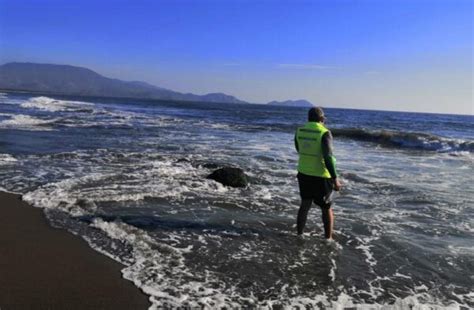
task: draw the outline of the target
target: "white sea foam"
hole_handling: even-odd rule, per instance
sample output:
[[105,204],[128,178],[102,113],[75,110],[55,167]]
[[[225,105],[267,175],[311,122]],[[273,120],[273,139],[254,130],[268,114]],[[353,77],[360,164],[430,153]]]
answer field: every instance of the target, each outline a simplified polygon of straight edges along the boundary
[[411,277],[397,272],[397,273],[394,274],[394,276],[408,279],[411,279]]
[[0,165],[6,165],[11,164],[17,162],[17,159],[11,155],[9,154],[1,154],[0,152]]
[[[425,310],[460,309],[460,304],[454,302],[448,305],[441,305],[438,300],[427,294],[416,294],[403,298],[397,298],[393,304],[365,303],[359,303],[346,293],[341,293],[335,301],[328,301],[323,294],[320,298],[320,301],[329,309],[339,310],[348,309],[358,309],[362,310],[364,309],[387,310],[403,310],[407,309],[420,310]],[[316,308],[319,307],[315,304]]]
[[[106,104],[96,104],[87,102],[55,99],[48,97],[42,96],[28,99],[27,101],[23,101],[15,102],[25,109],[31,109],[54,113],[57,112],[74,112],[73,118],[64,119],[61,125],[68,127],[121,127],[132,127],[134,122],[138,122],[140,126],[149,127],[166,127],[171,125],[175,125],[183,120],[177,118],[160,116],[154,117],[143,113],[128,111],[122,111]],[[79,114],[77,112],[87,112]]]
[[[203,307],[218,308],[222,307],[239,308],[245,305],[253,305],[261,309],[270,309],[277,305],[285,308],[304,307],[311,306],[317,308],[323,306],[327,309],[380,309],[399,310],[408,308],[421,310],[430,309],[460,309],[461,304],[454,302],[447,305],[441,304],[439,300],[429,295],[426,291],[426,286],[422,285],[418,287],[413,295],[403,298],[397,298],[393,304],[365,303],[356,302],[348,293],[343,292],[335,299],[325,294],[303,297],[290,298],[286,300],[280,299],[259,300],[253,296],[241,296],[233,287],[227,290],[217,289],[219,281],[217,276],[207,270],[202,277],[193,273],[186,267],[184,254],[190,253],[190,248],[181,248],[160,243],[144,232],[121,222],[106,222],[97,218],[92,225],[107,233],[109,237],[126,243],[133,247],[133,259],[122,272],[124,277],[132,281],[147,294],[152,302],[150,309],[159,309],[163,307]],[[290,287],[284,285],[281,289],[283,294]],[[196,280],[180,282],[190,276]],[[180,235],[172,235],[173,239],[179,241]],[[459,295],[461,301],[470,296]],[[333,267],[335,271],[335,261],[332,261]]]
[[[230,189],[217,182],[205,178],[200,171],[188,163],[182,163],[176,164],[174,159],[168,160],[152,160],[148,161],[141,159],[141,165],[132,160],[133,171],[123,173],[113,167],[108,171],[98,172],[66,179],[57,182],[46,184],[25,195],[25,199],[29,202],[44,208],[59,208],[74,215],[82,215],[84,211],[76,202],[84,197],[97,202],[112,201],[116,202],[123,201],[137,201],[153,197],[167,198],[179,204],[192,195],[204,197],[219,194],[224,195],[232,190],[237,197],[239,189]],[[107,161],[107,153],[100,155],[103,159]],[[81,156],[77,152],[74,156]]]
[[[173,246],[153,238],[142,230],[122,222],[110,222],[97,218],[92,225],[104,232],[111,238],[118,240],[132,247],[132,261],[123,262],[128,265],[123,271],[124,278],[131,280],[147,294],[151,296],[152,305],[151,310],[163,307],[193,306],[220,307],[240,307],[251,304],[263,309],[269,309],[273,306],[282,304],[286,307],[311,306],[318,308],[322,305],[328,309],[343,309],[349,307],[360,309],[404,309],[410,307],[414,309],[458,309],[460,305],[454,302],[447,306],[424,291],[414,291],[412,296],[396,300],[394,304],[362,304],[352,298],[349,292],[342,292],[335,301],[334,296],[324,295],[308,295],[296,298],[290,298],[283,295],[277,299],[261,300],[253,296],[243,296],[233,287],[224,288],[220,276],[206,270],[201,274],[190,270],[186,265],[184,255],[192,255],[191,248],[182,246],[183,236],[173,232],[168,233],[169,240],[173,240]],[[106,150],[101,150],[100,156],[91,157],[104,159],[108,163],[97,173],[75,177],[41,187],[35,191],[25,195],[26,200],[38,206],[60,209],[74,215],[94,214],[95,210],[88,210],[77,204],[77,198],[86,197],[94,201],[116,201],[139,200],[149,197],[164,197],[170,200],[183,201],[189,193],[194,193],[204,200],[207,196],[218,197],[235,197],[238,204],[242,192],[237,189],[229,189],[213,181],[204,179],[202,173],[187,161],[178,163],[172,158],[155,160],[152,154],[138,163],[131,158],[132,166],[137,169],[125,173],[125,167],[113,166],[112,155]],[[369,236],[357,238],[356,248],[363,252],[368,266],[375,267],[377,262],[372,251],[374,241],[380,237],[378,230],[372,229]],[[248,243],[241,246],[234,259],[248,260],[259,255],[251,250],[256,247]],[[375,297],[380,296],[382,288],[376,285],[383,278],[377,277],[368,283],[370,288],[359,293]],[[332,259],[328,276],[333,282],[338,281],[336,261]],[[301,260],[296,268],[308,263],[309,256],[301,252]],[[204,245],[213,238],[203,236],[200,243]],[[371,221],[383,222],[384,217],[373,217]],[[93,245],[99,250],[120,261],[120,259]],[[228,231],[229,236],[239,237],[241,235]],[[85,165],[91,154],[83,159]],[[259,191],[258,187],[253,186],[250,190]],[[275,198],[282,194],[275,192]],[[80,159],[82,154],[74,154]],[[264,191],[264,197],[269,193]]]
[[337,267],[336,262],[332,257],[331,260],[332,265],[329,275],[333,283],[336,279],[336,273]]
[[40,97],[36,97],[32,98],[25,102],[20,104],[21,107],[26,108],[31,108],[38,109],[50,112],[67,111],[74,111],[82,109],[89,108],[94,106],[94,104],[90,103],[77,101],[73,101],[59,100],[47,97],[42,96]]
[[[207,272],[201,277],[192,273],[186,266],[183,255],[190,252],[190,248],[184,248],[174,247],[158,242],[140,230],[120,222],[105,222],[97,218],[92,225],[106,232],[110,238],[119,240],[133,246],[133,254],[134,261],[122,271],[124,278],[131,280],[147,294],[151,296],[150,300],[154,303],[149,309],[157,309],[163,307],[177,307],[185,305],[191,307],[216,307],[229,306],[236,307],[239,303],[231,302],[227,296],[211,285],[216,281],[212,273]],[[195,281],[187,281],[191,276]],[[174,238],[180,238],[176,234]]]
[[372,267],[376,265],[377,261],[374,257],[374,255],[371,250],[371,247],[373,247],[370,243],[373,241],[378,239],[379,237],[376,233],[375,236],[371,237],[363,237],[365,238],[356,237],[356,239],[361,243],[355,248],[362,250],[362,251],[366,257],[366,262]]
[[20,114],[21,115],[15,115],[8,119],[4,120],[0,122],[0,128],[9,129],[14,129],[36,131],[50,131],[54,129],[49,125],[57,121],[59,119],[42,119],[33,117],[28,115],[24,115]]

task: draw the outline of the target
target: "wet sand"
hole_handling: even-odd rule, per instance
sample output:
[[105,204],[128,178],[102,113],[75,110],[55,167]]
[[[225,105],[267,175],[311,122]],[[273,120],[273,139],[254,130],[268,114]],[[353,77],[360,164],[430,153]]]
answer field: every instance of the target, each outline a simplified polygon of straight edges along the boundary
[[147,309],[150,305],[146,296],[130,282],[121,278],[122,265],[90,248],[84,240],[65,231],[50,227],[41,209],[35,208],[22,201],[19,195],[0,192],[0,310],[35,309],[47,309],[51,310],[60,309]]

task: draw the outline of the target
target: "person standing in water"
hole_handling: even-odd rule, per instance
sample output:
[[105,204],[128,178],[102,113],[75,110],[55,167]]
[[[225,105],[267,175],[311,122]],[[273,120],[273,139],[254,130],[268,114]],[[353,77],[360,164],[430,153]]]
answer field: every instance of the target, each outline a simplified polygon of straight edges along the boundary
[[325,118],[323,110],[317,106],[309,110],[308,115],[308,121],[304,126],[297,129],[295,136],[295,147],[299,154],[297,179],[298,179],[301,200],[301,204],[298,212],[297,221],[297,234],[302,235],[306,222],[308,212],[313,202],[321,207],[325,234],[325,239],[332,240],[332,236],[334,221],[333,211],[331,207],[332,203],[332,194],[333,190],[338,191],[342,188],[337,176],[336,167],[336,160],[332,152],[332,134],[324,125]]

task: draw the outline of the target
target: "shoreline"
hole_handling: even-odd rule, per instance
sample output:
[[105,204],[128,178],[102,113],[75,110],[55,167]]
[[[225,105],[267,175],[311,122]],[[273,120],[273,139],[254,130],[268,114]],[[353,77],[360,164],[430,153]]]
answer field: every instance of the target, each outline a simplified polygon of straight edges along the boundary
[[42,209],[36,208],[21,200],[21,195],[0,191],[0,310],[16,309],[124,309],[147,309],[151,306],[147,295],[143,294],[133,283],[121,277],[121,271],[124,266],[108,257],[99,253],[90,247],[85,240],[66,231],[51,227],[44,215]]

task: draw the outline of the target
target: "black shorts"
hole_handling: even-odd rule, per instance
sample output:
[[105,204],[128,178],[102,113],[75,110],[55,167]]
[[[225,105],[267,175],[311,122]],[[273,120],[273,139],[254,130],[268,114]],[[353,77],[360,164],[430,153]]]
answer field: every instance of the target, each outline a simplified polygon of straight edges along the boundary
[[297,176],[299,185],[300,195],[302,199],[312,199],[314,203],[318,205],[322,208],[326,209],[330,208],[332,203],[333,183],[332,179],[306,175],[299,172]]

